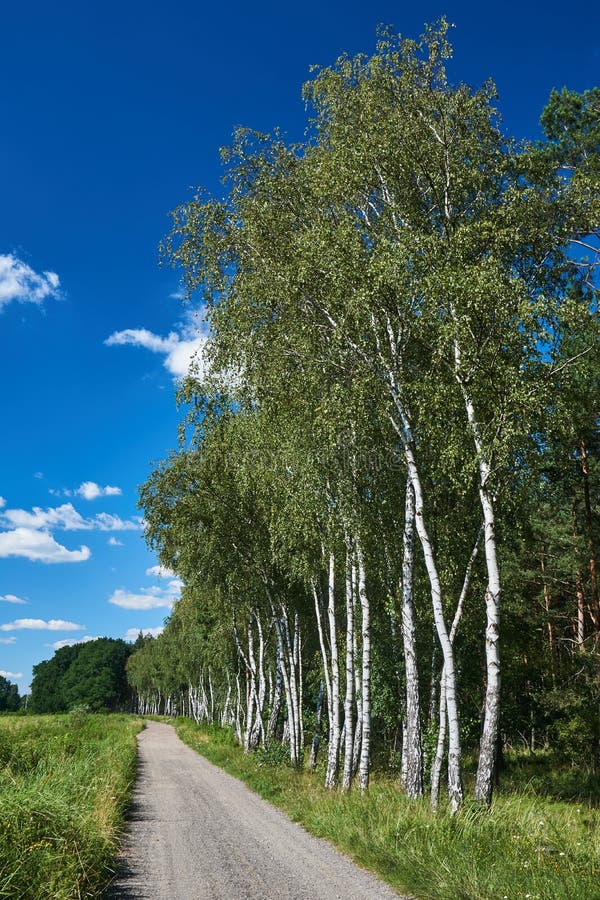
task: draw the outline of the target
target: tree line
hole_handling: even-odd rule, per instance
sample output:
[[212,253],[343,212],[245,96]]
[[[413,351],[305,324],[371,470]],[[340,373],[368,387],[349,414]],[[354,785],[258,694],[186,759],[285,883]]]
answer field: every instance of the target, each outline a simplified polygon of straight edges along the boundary
[[50,660],[44,661],[33,667],[33,676],[27,710],[33,713],[58,713],[70,711],[75,707],[87,707],[92,712],[107,712],[128,711],[131,706],[131,694],[126,675],[126,661],[135,648],[141,646],[141,640],[134,645],[119,639],[107,638],[99,638],[92,640],[59,648]]
[[181,576],[185,586],[161,637],[144,639],[126,663],[139,711],[182,714],[232,727],[246,750],[283,744],[292,764],[315,766],[323,743],[325,784],[367,790],[373,761],[395,767],[410,798],[428,792],[435,808],[444,780],[452,811],[462,806],[464,754],[476,752],[475,798],[490,803],[503,748],[525,744],[600,761],[600,607],[596,555],[598,535],[598,242],[600,223],[600,90],[553,92],[540,120],[545,138],[535,143],[514,140],[503,131],[492,81],[477,89],[448,82],[448,25],[443,19],[414,41],[381,28],[374,55],[345,56],[315,72],[302,93],[311,113],[303,143],[243,129],[223,153],[225,198],[200,193],[176,209],[162,257],[181,269],[189,301],[199,301],[212,333],[203,359],[179,390],[184,412],[178,450],[155,469],[140,490],[148,541],[163,564]]
[[21,698],[16,684],[12,682],[4,676],[0,676],[0,712],[15,712],[20,708],[21,702]]

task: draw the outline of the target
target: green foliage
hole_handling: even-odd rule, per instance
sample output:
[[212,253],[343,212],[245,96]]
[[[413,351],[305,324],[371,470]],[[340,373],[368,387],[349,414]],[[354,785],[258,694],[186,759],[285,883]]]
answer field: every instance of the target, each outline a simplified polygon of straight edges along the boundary
[[18,692],[18,686],[10,682],[5,676],[0,676],[0,712],[16,712],[19,708],[21,699]]
[[[312,593],[326,595],[328,555],[335,554],[337,628],[344,653],[344,559],[348,543],[359,538],[364,549],[372,624],[372,750],[374,760],[398,767],[405,678],[399,619],[406,464],[411,454],[423,487],[423,510],[440,579],[444,617],[451,624],[484,504],[494,508],[487,549],[479,553],[454,646],[463,744],[470,753],[479,744],[489,668],[486,674],[486,592],[495,564],[490,541],[494,532],[501,578],[502,741],[505,747],[547,748],[597,766],[600,745],[597,697],[600,626],[597,567],[600,536],[598,370],[599,91],[552,93],[542,119],[547,139],[537,146],[509,138],[500,124],[494,85],[450,84],[445,67],[452,52],[443,18],[415,41],[381,29],[375,54],[342,55],[332,66],[316,70],[303,92],[312,114],[305,143],[288,146],[278,131],[269,136],[240,128],[223,156],[226,196],[220,201],[201,193],[176,208],[162,258],[181,269],[189,300],[200,297],[212,332],[206,349],[207,375],[189,377],[178,394],[187,411],[180,429],[180,448],[154,470],[140,491],[148,542],[186,586],[160,638],[140,641],[127,666],[130,684],[157,707],[208,677],[220,700],[251,667],[237,657],[232,625],[244,641],[257,612],[272,626],[265,640],[265,669],[275,671],[274,609],[283,604],[299,616],[303,643],[305,720],[310,724],[321,664]],[[422,554],[417,560],[414,587],[418,662],[423,723],[435,720],[442,657],[432,632],[431,590]],[[427,761],[435,746],[435,726],[427,726]]]
[[84,712],[74,728],[73,716],[1,718],[0,724],[0,897],[22,900],[37,900],[42,897],[70,900],[82,897],[99,897],[113,874],[119,836],[135,771],[136,748],[135,733],[141,729],[141,721],[119,717],[99,717]]
[[100,638],[95,640],[62,648],[56,651],[52,659],[35,665],[31,691],[31,710],[38,713],[61,712],[77,707],[88,707],[92,711],[115,711],[127,709],[131,700],[125,673],[125,666],[133,647],[120,639]]

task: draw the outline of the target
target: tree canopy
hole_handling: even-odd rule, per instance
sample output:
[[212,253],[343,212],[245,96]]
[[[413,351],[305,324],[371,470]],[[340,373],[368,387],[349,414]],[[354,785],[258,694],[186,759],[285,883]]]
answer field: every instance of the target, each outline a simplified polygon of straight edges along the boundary
[[305,717],[313,728],[311,762],[316,758],[322,720],[327,722],[327,784],[368,788],[370,759],[399,751],[401,780],[410,796],[421,796],[428,780],[435,806],[444,758],[451,809],[461,805],[463,748],[477,751],[476,799],[490,803],[501,745],[541,741],[565,751],[577,730],[591,760],[599,750],[597,692],[600,615],[596,570],[598,466],[598,267],[600,222],[598,91],[553,93],[541,119],[547,139],[534,145],[504,134],[492,81],[477,89],[447,81],[448,25],[443,19],[415,41],[382,28],[374,55],[341,56],[333,66],[317,70],[303,91],[312,113],[304,143],[289,145],[281,135],[239,130],[223,155],[227,195],[219,200],[200,193],[177,208],[162,252],[182,273],[189,300],[204,304],[211,328],[203,380],[191,375],[180,391],[187,410],[179,450],[153,472],[140,492],[149,543],[182,579],[186,589],[163,634],[138,649],[129,662],[129,675],[142,709],[179,711],[231,725],[247,749],[283,740],[295,765],[303,761]]
[[20,698],[17,685],[11,682],[4,676],[0,676],[0,712],[14,712],[18,710],[20,706]]
[[39,713],[55,713],[67,711],[75,706],[88,706],[92,712],[126,710],[130,704],[130,693],[127,682],[125,666],[134,646],[122,640],[110,638],[99,638],[94,640],[60,648],[51,659],[34,666],[31,693],[30,710]]

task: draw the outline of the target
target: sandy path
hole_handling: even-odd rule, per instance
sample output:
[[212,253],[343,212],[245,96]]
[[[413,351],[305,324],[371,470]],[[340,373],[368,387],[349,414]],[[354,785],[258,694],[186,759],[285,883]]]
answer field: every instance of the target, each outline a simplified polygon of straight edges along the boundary
[[150,898],[154,900],[286,900],[361,900],[399,897],[391,889],[359,868],[324,841],[313,837],[238,781],[220,770],[181,742],[172,727],[151,721],[139,737],[139,776],[135,788],[130,819],[121,857],[122,873],[107,895],[111,898]]

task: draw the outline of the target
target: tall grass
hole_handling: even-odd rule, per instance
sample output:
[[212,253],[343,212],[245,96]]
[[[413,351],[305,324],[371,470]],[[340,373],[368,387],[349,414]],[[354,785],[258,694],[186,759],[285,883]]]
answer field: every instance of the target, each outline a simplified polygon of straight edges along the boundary
[[0,716],[0,896],[14,900],[62,900],[100,896],[111,876],[126,807],[135,773],[136,747],[135,735],[142,727],[141,720],[125,716],[96,716],[79,711],[69,715],[28,717]]
[[532,787],[511,789],[497,797],[490,811],[469,804],[454,818],[447,812],[431,813],[426,802],[407,801],[394,781],[375,774],[369,794],[363,798],[356,790],[348,795],[324,790],[321,777],[307,772],[295,772],[269,758],[268,754],[244,755],[226,731],[201,728],[184,719],[175,724],[182,739],[216,764],[247,783],[313,833],[330,840],[362,866],[369,868],[398,890],[426,900],[496,900],[526,898],[533,900],[596,900],[600,897],[600,812],[588,802],[568,803],[537,795]]

